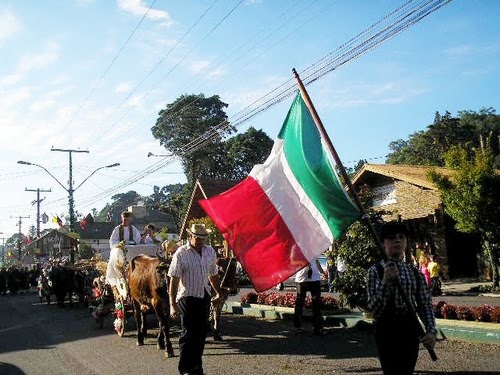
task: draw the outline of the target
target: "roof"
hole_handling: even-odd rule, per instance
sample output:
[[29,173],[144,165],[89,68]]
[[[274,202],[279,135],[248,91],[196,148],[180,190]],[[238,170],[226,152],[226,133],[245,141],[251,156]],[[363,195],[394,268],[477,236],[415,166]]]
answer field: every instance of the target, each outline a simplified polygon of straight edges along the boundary
[[85,240],[94,239],[98,240],[103,239],[109,239],[110,235],[117,224],[110,222],[95,222],[87,225],[83,231],[79,226],[75,230],[80,236],[81,239]]
[[39,241],[47,237],[50,237],[54,235],[54,234],[66,237],[71,238],[68,234],[63,232],[56,229],[51,229],[53,230],[50,230],[41,236],[37,238],[34,239],[32,243],[38,242]]
[[208,216],[198,203],[199,200],[204,199],[208,199],[224,192],[232,188],[241,181],[227,180],[220,180],[204,181],[196,180],[196,181],[190,200],[186,214],[183,220],[181,230],[179,235],[182,239],[189,221],[195,218],[200,218]]
[[449,169],[441,167],[426,166],[408,165],[380,164],[364,164],[360,170],[356,174],[352,180],[353,185],[358,185],[364,182],[368,179],[370,179],[370,175],[376,174],[403,181],[422,187],[437,191],[437,187],[427,178],[427,174],[430,170],[434,170],[444,175],[449,176],[453,174],[453,171]]

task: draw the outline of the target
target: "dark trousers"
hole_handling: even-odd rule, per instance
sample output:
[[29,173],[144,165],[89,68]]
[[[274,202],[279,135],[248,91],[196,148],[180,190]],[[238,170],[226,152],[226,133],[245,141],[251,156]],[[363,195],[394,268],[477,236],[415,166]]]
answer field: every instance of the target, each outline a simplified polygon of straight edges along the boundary
[[384,319],[377,319],[375,322],[375,330],[374,335],[379,359],[384,375],[409,375],[413,374],[418,355],[419,345],[419,341],[418,332],[414,321],[409,317],[397,317],[391,316]]
[[207,331],[210,302],[210,296],[206,292],[204,298],[188,297],[181,298],[178,303],[180,315],[182,332],[179,338],[179,348],[180,356],[178,368],[180,373],[202,374],[202,359]]
[[297,297],[295,305],[294,314],[294,327],[298,328],[302,326],[302,315],[307,292],[309,291],[311,294],[312,301],[313,323],[314,331],[317,332],[321,330],[323,326],[323,321],[321,315],[321,281],[307,281],[305,282],[297,283]]

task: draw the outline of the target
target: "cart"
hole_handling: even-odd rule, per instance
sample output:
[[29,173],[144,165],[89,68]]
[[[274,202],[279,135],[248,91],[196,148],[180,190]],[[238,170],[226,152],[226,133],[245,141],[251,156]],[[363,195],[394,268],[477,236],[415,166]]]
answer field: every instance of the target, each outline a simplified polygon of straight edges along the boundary
[[[110,317],[114,318],[113,323],[114,329],[121,338],[126,330],[128,317],[133,313],[133,306],[130,300],[127,280],[123,279],[118,283],[117,288],[119,292],[119,296],[115,299],[110,286],[104,282],[102,275],[98,280],[94,280],[93,297],[94,297],[92,314],[99,328],[102,328],[105,318]],[[140,245],[126,245],[125,252],[125,257],[127,263],[137,255],[159,256],[160,247],[159,244],[142,244]]]

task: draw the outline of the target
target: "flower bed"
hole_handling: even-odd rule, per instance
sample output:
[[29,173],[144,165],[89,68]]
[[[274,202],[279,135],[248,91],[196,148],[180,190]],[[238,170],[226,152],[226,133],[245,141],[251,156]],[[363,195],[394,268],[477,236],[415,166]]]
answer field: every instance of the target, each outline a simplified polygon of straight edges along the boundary
[[[448,319],[472,321],[500,323],[500,306],[493,306],[485,304],[481,306],[475,307],[464,305],[459,305],[449,304],[444,301],[433,303],[435,317],[441,319]],[[250,292],[241,296],[240,300],[242,304],[256,304],[272,306],[287,307],[294,308],[297,297],[295,293],[263,292],[260,293]],[[336,298],[327,295],[321,297],[321,309],[325,311],[339,310],[339,302]],[[305,308],[312,308],[312,299],[307,295],[305,302]]]
[[[295,293],[287,292],[288,293],[270,292],[262,292],[260,293],[250,292],[243,295],[240,300],[242,304],[257,304],[273,306],[288,307],[294,308],[297,297]],[[331,296],[321,296],[321,309],[326,311],[339,310],[339,301],[335,298]],[[307,295],[305,302],[305,308],[312,308],[312,299]]]
[[493,306],[485,304],[478,307],[473,307],[465,305],[457,305],[449,304],[444,301],[440,301],[433,304],[435,316],[436,318],[460,320],[472,321],[487,322],[500,323],[500,306]]

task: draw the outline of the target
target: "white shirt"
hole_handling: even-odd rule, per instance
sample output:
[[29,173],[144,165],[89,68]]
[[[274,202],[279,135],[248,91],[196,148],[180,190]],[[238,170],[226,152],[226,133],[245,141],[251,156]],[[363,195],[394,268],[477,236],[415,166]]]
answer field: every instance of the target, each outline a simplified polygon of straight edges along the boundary
[[204,297],[205,291],[210,294],[209,276],[217,275],[218,271],[216,264],[216,253],[214,249],[208,245],[204,245],[201,251],[201,256],[192,248],[189,243],[178,248],[174,254],[168,272],[168,276],[172,277],[176,277],[180,279],[178,293],[177,291],[176,301],[188,296],[202,298]]
[[106,283],[112,286],[116,286],[120,278],[124,278],[120,270],[122,269],[126,261],[125,253],[124,250],[116,247],[113,247],[111,250],[106,273]]
[[312,275],[309,279],[308,277],[308,273],[309,267],[307,266],[302,269],[296,273],[295,278],[295,282],[299,282],[316,281],[320,281],[321,279],[320,272],[316,262],[316,260],[314,260],[310,265],[310,266],[312,270]]
[[346,265],[343,259],[341,258],[337,258],[336,266],[337,270],[337,272],[341,273],[346,271]]
[[[110,237],[110,248],[112,249],[120,242],[119,235],[119,231],[120,225],[119,225],[114,228],[114,229]],[[131,225],[132,229],[133,235],[132,237],[136,244],[139,244],[141,240],[141,235],[139,231],[135,226]],[[124,234],[123,238],[126,242],[128,244],[130,243],[129,228],[128,226],[127,226],[123,228],[123,232]]]

